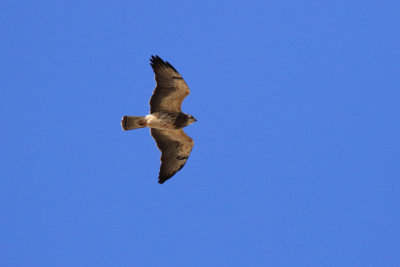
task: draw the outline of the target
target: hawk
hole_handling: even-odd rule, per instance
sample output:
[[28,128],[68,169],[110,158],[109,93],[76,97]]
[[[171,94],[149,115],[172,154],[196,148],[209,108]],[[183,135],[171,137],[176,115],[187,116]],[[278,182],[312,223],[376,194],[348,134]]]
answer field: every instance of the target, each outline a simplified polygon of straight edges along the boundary
[[155,74],[156,86],[150,99],[150,114],[145,116],[123,116],[121,125],[124,131],[141,128],[149,127],[153,138],[154,138],[158,147],[161,152],[161,165],[159,173],[158,182],[161,184],[170,178],[184,166],[194,145],[193,139],[186,134],[182,128],[187,126],[197,121],[193,116],[182,112],[181,107],[183,100],[190,92],[189,88],[183,78],[173,66],[156,55],[151,57],[150,64]]

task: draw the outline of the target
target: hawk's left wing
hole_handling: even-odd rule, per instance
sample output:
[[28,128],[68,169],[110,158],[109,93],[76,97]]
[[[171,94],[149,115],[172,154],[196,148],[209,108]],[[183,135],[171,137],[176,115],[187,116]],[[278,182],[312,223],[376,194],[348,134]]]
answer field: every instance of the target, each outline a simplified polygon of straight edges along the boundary
[[161,165],[159,175],[159,183],[161,184],[170,178],[184,166],[190,154],[194,144],[193,139],[186,135],[182,129],[174,130],[163,130],[151,128],[151,134],[155,140],[159,149],[161,150]]
[[159,56],[152,56],[150,62],[151,60],[151,65],[155,74],[156,87],[150,100],[150,113],[161,111],[174,112],[181,112],[181,106],[184,99],[190,92],[189,88],[183,78],[171,64],[162,60]]

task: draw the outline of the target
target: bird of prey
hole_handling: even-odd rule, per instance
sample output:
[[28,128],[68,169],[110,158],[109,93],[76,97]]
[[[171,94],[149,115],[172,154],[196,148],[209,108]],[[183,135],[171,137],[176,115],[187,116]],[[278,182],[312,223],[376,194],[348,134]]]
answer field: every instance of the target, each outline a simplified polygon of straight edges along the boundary
[[194,143],[192,139],[181,129],[197,121],[193,116],[182,112],[181,107],[183,100],[190,92],[189,88],[183,78],[173,66],[156,55],[151,57],[150,64],[155,74],[156,86],[150,100],[150,114],[145,116],[123,116],[121,123],[123,130],[129,130],[146,127],[150,128],[151,134],[161,152],[161,165],[159,173],[158,182],[161,184],[170,178],[184,166],[191,152]]

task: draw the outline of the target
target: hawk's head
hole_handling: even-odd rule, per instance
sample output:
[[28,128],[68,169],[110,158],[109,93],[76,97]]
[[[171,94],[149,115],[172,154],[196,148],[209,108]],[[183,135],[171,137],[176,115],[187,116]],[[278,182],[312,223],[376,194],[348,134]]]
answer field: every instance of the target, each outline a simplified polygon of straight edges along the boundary
[[187,115],[187,119],[188,117],[187,122],[188,124],[186,125],[189,125],[197,121],[197,119],[195,119],[192,115],[188,114],[184,114]]
[[176,129],[182,128],[187,126],[197,121],[192,115],[186,114],[181,112],[176,118],[175,122],[174,123]]

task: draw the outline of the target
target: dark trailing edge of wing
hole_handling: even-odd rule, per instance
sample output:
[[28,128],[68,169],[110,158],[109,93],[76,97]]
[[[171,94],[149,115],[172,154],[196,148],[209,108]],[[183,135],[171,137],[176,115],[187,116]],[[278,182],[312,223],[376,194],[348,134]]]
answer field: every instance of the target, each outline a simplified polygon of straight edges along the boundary
[[[157,55],[156,56],[152,55],[150,61],[151,62],[150,64],[154,71],[160,67],[163,66],[170,68],[172,68],[176,73],[180,73],[168,62],[163,60]],[[175,77],[181,79],[183,78],[177,77]]]

